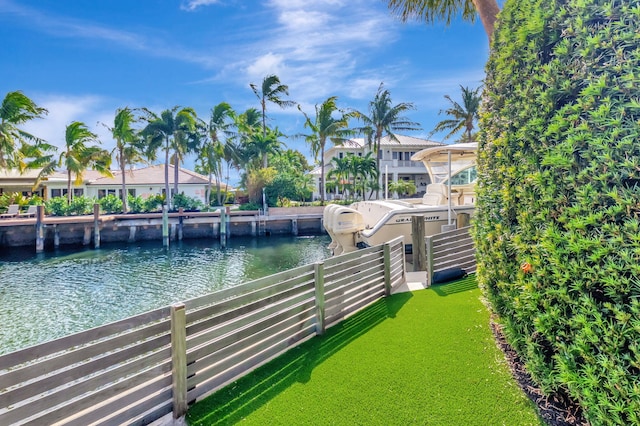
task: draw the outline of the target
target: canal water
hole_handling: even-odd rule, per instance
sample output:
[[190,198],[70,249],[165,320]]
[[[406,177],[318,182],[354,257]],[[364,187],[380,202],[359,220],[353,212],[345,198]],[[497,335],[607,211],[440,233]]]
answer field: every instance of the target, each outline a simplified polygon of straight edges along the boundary
[[25,250],[14,249],[0,253],[0,354],[6,353],[158,308],[233,286],[288,269],[322,260],[329,257],[328,245],[330,241],[328,236],[295,237],[291,236],[273,236],[264,238],[248,238],[234,237],[224,249],[211,240],[185,240],[173,243],[167,250],[156,241],[124,245],[104,245],[99,249],[76,248],[34,255],[33,249]]

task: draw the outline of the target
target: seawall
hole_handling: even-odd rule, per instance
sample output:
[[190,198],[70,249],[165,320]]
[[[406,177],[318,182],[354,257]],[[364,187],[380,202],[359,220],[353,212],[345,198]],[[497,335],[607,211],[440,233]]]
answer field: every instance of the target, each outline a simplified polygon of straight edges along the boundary
[[[176,240],[198,238],[220,238],[221,230],[226,232],[227,239],[237,236],[300,235],[315,235],[325,232],[322,221],[322,207],[271,208],[268,215],[262,215],[257,211],[231,211],[223,224],[220,212],[191,212],[169,213],[168,223],[170,240]],[[142,214],[92,215],[63,217],[47,216],[42,219],[45,249],[53,248],[65,245],[96,245],[96,236],[98,245],[102,242],[131,242],[149,240],[157,240],[161,242],[163,238],[162,213],[146,213]],[[0,249],[15,247],[36,246],[36,218],[13,218],[0,220]]]

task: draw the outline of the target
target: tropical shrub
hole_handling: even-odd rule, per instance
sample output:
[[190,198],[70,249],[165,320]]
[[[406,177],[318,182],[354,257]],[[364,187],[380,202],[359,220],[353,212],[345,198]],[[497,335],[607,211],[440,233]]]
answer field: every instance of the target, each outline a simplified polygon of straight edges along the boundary
[[65,214],[70,215],[84,215],[93,213],[93,205],[95,204],[96,200],[93,198],[82,196],[77,196],[72,199]]
[[129,194],[127,198],[128,211],[132,213],[140,213],[145,211],[145,201],[146,200],[139,196],[135,197]]
[[259,210],[262,209],[262,205],[252,202],[248,202],[250,203],[245,203],[240,205],[238,209],[238,210],[247,211]]
[[640,227],[640,72],[640,9],[637,2],[601,0],[507,0],[494,36],[485,84],[480,140],[478,207],[474,229],[478,253],[478,277],[492,307],[504,325],[508,339],[526,363],[528,369],[546,392],[565,392],[582,405],[591,424],[640,424]]
[[45,209],[46,213],[51,215],[58,216],[63,216],[67,215],[68,206],[68,202],[67,197],[54,197],[50,199],[45,203]]
[[164,203],[165,197],[162,195],[152,195],[144,200],[144,212],[152,212],[156,211],[161,210]]
[[173,207],[176,211],[177,209],[182,208],[187,211],[191,211],[200,210],[204,208],[204,204],[199,200],[195,198],[190,197],[184,194],[180,193],[173,196]]
[[110,194],[98,200],[102,211],[106,213],[118,213],[122,212],[123,208],[123,204],[121,199],[113,194]]

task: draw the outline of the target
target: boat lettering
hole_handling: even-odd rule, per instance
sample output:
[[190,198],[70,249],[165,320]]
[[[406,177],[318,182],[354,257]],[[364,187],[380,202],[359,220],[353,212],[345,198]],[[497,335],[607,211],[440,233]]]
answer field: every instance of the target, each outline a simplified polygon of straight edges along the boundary
[[[400,217],[395,219],[395,223],[398,223],[411,222],[411,217]],[[438,220],[441,218],[438,216],[424,216],[424,220],[427,221],[433,221]]]

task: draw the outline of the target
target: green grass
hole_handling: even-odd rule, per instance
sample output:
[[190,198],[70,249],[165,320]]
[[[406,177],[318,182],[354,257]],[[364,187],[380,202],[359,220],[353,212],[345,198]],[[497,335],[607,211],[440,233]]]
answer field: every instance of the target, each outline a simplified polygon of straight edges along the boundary
[[324,336],[313,338],[190,408],[187,418],[190,425],[232,424],[239,422],[252,425],[544,425],[537,416],[533,404],[526,398],[512,378],[501,352],[496,346],[488,325],[489,314],[480,301],[480,293],[472,276],[463,280],[412,293],[398,294],[382,300],[340,324],[330,328]]

